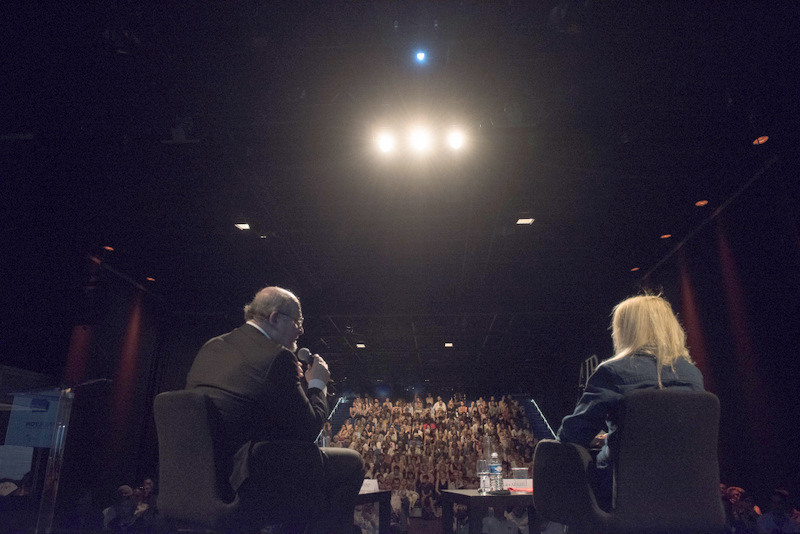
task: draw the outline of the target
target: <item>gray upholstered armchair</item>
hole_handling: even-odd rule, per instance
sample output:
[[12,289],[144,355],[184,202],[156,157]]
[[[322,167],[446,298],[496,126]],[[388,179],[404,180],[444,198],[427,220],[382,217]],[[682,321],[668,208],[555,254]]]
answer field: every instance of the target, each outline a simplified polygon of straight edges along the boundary
[[318,484],[305,484],[305,482],[323,480],[323,468],[320,451],[313,442],[268,442],[257,444],[252,453],[261,469],[266,469],[273,478],[258,472],[260,482],[249,486],[234,496],[221,463],[215,456],[211,428],[214,419],[209,417],[212,405],[205,395],[195,389],[161,393],[155,397],[154,412],[159,443],[159,492],[157,505],[162,516],[176,523],[203,530],[209,529],[226,532],[258,532],[262,526],[278,523],[304,522],[312,519],[319,510],[324,497]]
[[621,410],[618,447],[614,462],[614,489],[613,508],[609,514],[599,508],[587,479],[587,467],[592,460],[589,451],[577,445],[550,440],[539,441],[534,455],[533,470],[534,504],[538,513],[550,520],[569,525],[572,532],[610,533],[649,533],[722,532],[725,519],[719,493],[719,471],[717,454],[719,417],[719,400],[711,393],[691,393],[651,389],[634,390],[626,395]]

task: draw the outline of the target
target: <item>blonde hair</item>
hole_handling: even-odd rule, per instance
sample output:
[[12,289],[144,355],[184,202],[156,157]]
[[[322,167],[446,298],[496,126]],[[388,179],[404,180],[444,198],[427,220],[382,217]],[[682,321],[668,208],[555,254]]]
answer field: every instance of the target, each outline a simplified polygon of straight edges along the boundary
[[619,303],[613,310],[611,328],[615,354],[612,359],[619,359],[639,353],[651,355],[656,359],[659,389],[664,387],[661,381],[661,371],[664,366],[674,367],[674,363],[681,357],[692,363],[686,343],[686,335],[675,315],[669,302],[659,295],[643,295],[629,298]]

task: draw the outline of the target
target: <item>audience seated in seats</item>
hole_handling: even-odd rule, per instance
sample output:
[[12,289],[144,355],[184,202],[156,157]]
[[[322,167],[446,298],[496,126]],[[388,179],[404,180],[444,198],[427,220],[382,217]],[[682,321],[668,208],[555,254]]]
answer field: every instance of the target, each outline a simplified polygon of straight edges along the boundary
[[530,534],[528,510],[527,507],[517,505],[517,506],[512,507],[510,511],[506,511],[505,515],[507,519],[515,524],[520,534]]
[[[427,395],[431,402],[428,410],[422,409],[423,403],[417,396],[410,402],[392,399],[390,411],[379,399],[368,397],[355,399],[360,407],[369,407],[362,416],[357,415],[339,429],[334,441],[362,452],[369,478],[377,479],[380,489],[393,491],[393,531],[406,532],[409,517],[422,514],[423,492],[413,491],[423,480],[428,488],[433,487],[434,515],[442,515],[436,499],[443,489],[477,488],[476,462],[483,449],[483,439],[487,434],[502,458],[504,470],[515,467],[529,467],[535,442],[527,420],[517,402],[508,398],[453,401],[459,409],[446,411],[444,415],[435,418],[430,411],[437,396]],[[728,532],[751,534],[773,531],[758,529],[756,525],[761,511],[743,488],[721,484],[720,493],[728,518]],[[561,533],[563,525],[528,517],[525,509],[505,510],[505,518],[524,534],[523,526],[529,518],[528,532]],[[377,507],[364,505],[356,512],[356,522],[366,534],[377,532]],[[776,499],[775,515],[784,529],[773,532],[800,532],[791,529],[800,524],[800,512],[791,508],[781,514],[783,504]],[[454,508],[454,528],[458,532],[468,532],[467,512],[465,507],[456,504]],[[486,414],[480,415],[478,406],[486,406]],[[426,516],[432,516],[429,507]],[[792,522],[782,521],[785,516]],[[426,423],[430,431],[424,432]]]
[[117,501],[111,506],[103,510],[103,529],[118,532],[156,533],[166,531],[166,525],[158,514],[156,503],[155,484],[152,478],[147,477],[143,481],[140,487],[134,488],[128,485],[121,485],[116,492]]
[[410,499],[407,491],[403,486],[400,479],[393,479],[391,485],[392,490],[391,501],[391,529],[393,533],[403,533],[408,532],[409,519],[411,507]]
[[800,509],[796,506],[792,506],[792,500],[790,492],[785,489],[779,488],[773,491],[768,500],[765,498],[760,500],[764,505],[764,513],[747,491],[741,487],[720,483],[720,494],[726,514],[726,532],[730,534],[769,534],[800,533]]
[[379,514],[375,504],[373,503],[366,503],[361,505],[356,506],[354,517],[354,525],[361,529],[362,534],[378,534],[379,530]]
[[543,518],[541,518],[536,521],[535,525],[538,530],[533,530],[532,532],[537,532],[543,534],[563,534],[564,530],[564,525],[551,521],[549,521]]
[[133,526],[137,519],[135,512],[137,508],[137,502],[135,501],[133,489],[128,485],[122,485],[117,490],[117,501],[111,506],[103,510],[103,525],[105,530],[110,530],[116,532],[127,532],[133,530]]
[[502,507],[497,507],[491,510],[493,512],[485,516],[482,521],[482,526],[481,530],[482,534],[519,534],[519,530],[516,523],[507,518]]
[[796,521],[797,514],[793,512],[790,502],[788,490],[778,488],[774,490],[770,498],[770,502],[766,512],[763,513],[757,520],[757,528],[759,534],[791,534],[800,533],[800,524]]
[[[721,484],[721,494],[726,517],[726,527],[729,532],[735,532],[738,534],[756,534],[757,530],[757,520],[760,514],[760,509],[754,505],[752,499],[742,488],[735,486],[727,486]],[[724,487],[724,495],[722,493]]]
[[457,400],[452,397],[446,402],[441,395],[426,394],[424,402],[418,395],[411,402],[401,399],[379,399],[368,396],[357,397],[349,409],[350,418],[338,430],[332,441],[338,446],[355,450],[362,454],[369,477],[377,480],[380,490],[391,490],[395,480],[400,480],[409,498],[412,514],[432,518],[441,516],[440,496],[443,490],[477,488],[476,461],[483,452],[484,437],[489,437],[493,449],[499,453],[507,472],[512,467],[530,467],[535,441],[527,419],[517,401],[504,397],[477,400],[486,413],[480,414],[477,408],[471,411],[466,407],[478,405],[461,397]]
[[422,511],[422,517],[425,519],[431,519],[436,516],[434,507],[435,503],[434,498],[435,488],[434,484],[429,481],[427,474],[422,473],[420,476],[420,480],[417,486],[417,494],[418,492]]

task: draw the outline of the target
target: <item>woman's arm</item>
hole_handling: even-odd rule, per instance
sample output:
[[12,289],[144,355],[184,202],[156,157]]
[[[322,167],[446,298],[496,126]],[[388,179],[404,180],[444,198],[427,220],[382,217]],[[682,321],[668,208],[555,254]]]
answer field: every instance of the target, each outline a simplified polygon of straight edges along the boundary
[[600,365],[587,381],[586,387],[572,414],[564,418],[557,435],[559,440],[578,444],[588,448],[597,434],[606,427],[606,420],[608,415],[619,403],[624,396],[617,390],[615,382],[616,373],[607,366]]

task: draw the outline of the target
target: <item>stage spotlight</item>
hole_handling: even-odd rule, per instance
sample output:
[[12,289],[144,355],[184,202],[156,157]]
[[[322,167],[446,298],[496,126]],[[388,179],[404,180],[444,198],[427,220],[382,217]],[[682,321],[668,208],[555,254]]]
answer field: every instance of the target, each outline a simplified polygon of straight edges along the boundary
[[396,143],[394,136],[388,132],[382,132],[377,135],[376,140],[378,147],[381,152],[388,153],[393,151],[395,147]]
[[450,147],[456,150],[460,149],[463,145],[465,140],[464,135],[461,131],[454,130],[449,133],[447,137],[447,141]]
[[421,52],[417,52],[416,57],[417,61],[420,62],[424,62],[426,56],[424,52],[420,51]]
[[412,130],[410,134],[409,141],[411,146],[415,151],[420,152],[428,151],[431,147],[431,137],[430,132],[426,129],[419,127]]

